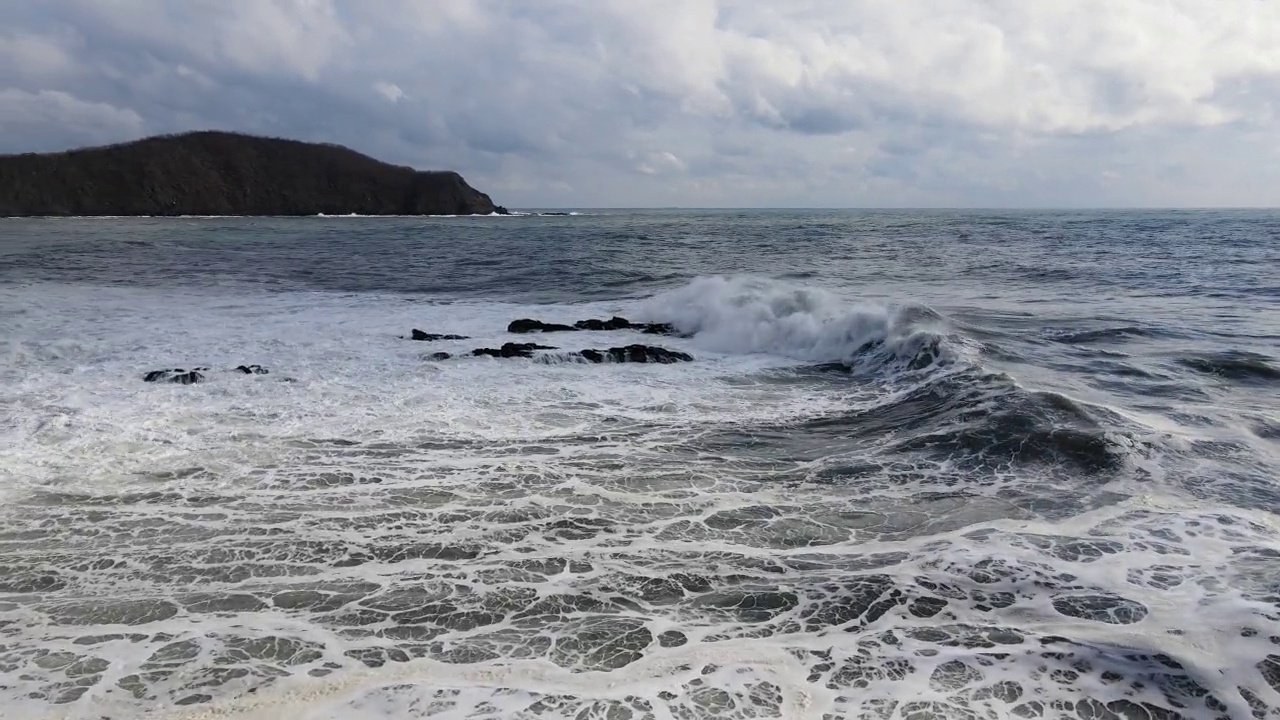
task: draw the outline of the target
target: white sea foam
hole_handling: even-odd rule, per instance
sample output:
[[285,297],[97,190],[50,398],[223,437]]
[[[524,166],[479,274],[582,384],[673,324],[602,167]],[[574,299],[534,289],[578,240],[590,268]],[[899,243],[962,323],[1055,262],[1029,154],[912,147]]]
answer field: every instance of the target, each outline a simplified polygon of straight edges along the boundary
[[[856,433],[768,446],[782,426],[890,401],[874,384],[785,382],[785,368],[849,359],[869,341],[912,359],[928,337],[959,353],[943,320],[917,309],[888,309],[772,282],[709,278],[644,302],[533,306],[479,301],[440,303],[399,295],[226,293],[39,285],[0,288],[0,438],[1,496],[0,717],[301,719],[500,718],[999,717],[1137,712],[1138,703],[1200,717],[1248,717],[1254,703],[1280,708],[1271,672],[1279,530],[1270,514],[1190,502],[1168,486],[1050,522],[1000,489],[1043,481],[1034,468],[1000,468],[1004,486],[958,485],[951,463],[878,458]],[[567,349],[648,342],[691,352],[695,363],[659,366],[549,363],[462,357],[435,363],[424,356],[529,339]],[[693,338],[639,335],[629,331],[509,336],[505,325],[517,316],[564,322],[613,315],[674,323]],[[208,382],[191,386],[142,383],[146,370],[208,365]],[[427,344],[403,339],[414,327],[472,338]],[[1100,479],[1082,476],[1070,493],[1099,494]],[[242,362],[270,367],[263,377],[233,372]],[[803,442],[831,443],[808,455]]]
[[[504,333],[509,320],[533,314],[557,322],[625,310],[615,305],[531,307],[486,303],[435,304],[401,296],[301,294],[222,295],[100,288],[37,287],[4,291],[7,307],[24,309],[8,320],[9,331],[0,343],[7,400],[0,411],[10,470],[22,477],[97,485],[99,474],[116,475],[126,468],[184,463],[185,452],[207,453],[216,438],[232,454],[245,453],[241,432],[276,439],[299,436],[408,441],[418,437],[465,435],[495,439],[553,437],[591,430],[606,418],[667,421],[775,417],[841,405],[841,396],[816,389],[808,395],[757,384],[725,384],[747,371],[779,364],[767,358],[739,358],[705,351],[686,340],[659,338],[662,344],[694,351],[707,361],[683,366],[610,365],[597,368],[466,358],[436,364],[423,359],[433,351],[462,351],[521,339]],[[538,341],[571,350],[657,340],[626,332],[543,335]],[[146,371],[172,367],[211,367],[209,383],[189,387],[141,384]],[[412,328],[472,336],[469,340],[421,343],[404,340]],[[232,369],[246,363],[267,366],[270,376],[239,377]]]
[[[745,718],[767,715],[792,718],[857,717],[889,708],[892,718],[925,711],[950,717],[969,704],[1007,718],[1014,706],[1048,707],[1056,703],[1100,703],[1096,707],[1168,707],[1171,701],[1213,717],[1202,704],[1205,691],[1221,699],[1223,716],[1249,716],[1249,707],[1234,688],[1255,687],[1264,703],[1280,699],[1259,680],[1252,664],[1274,652],[1264,614],[1237,597],[1243,579],[1226,570],[1234,555],[1254,542],[1274,542],[1261,525],[1244,516],[1234,530],[1186,506],[1152,512],[1135,504],[1101,511],[1058,526],[996,520],[987,531],[942,533],[905,544],[844,545],[769,553],[771,557],[835,561],[870,557],[888,550],[906,553],[891,569],[909,593],[921,591],[915,581],[950,584],[941,594],[942,613],[922,617],[915,604],[898,604],[866,626],[821,620],[843,606],[864,603],[856,582],[835,595],[798,577],[780,578],[780,591],[799,593],[799,605],[771,621],[744,624],[727,617],[703,626],[679,625],[691,642],[660,650],[605,674],[543,660],[447,663],[424,659],[318,678],[292,677],[262,691],[210,707],[159,710],[147,717],[186,720],[199,718],[381,720],[385,718],[608,717],[624,712]],[[1091,588],[1122,588],[1147,611],[1138,621],[1080,622],[1054,609],[1063,599],[1090,598]],[[288,632],[329,648],[331,658],[358,644],[314,626],[272,623],[262,616],[261,633]],[[1093,536],[1093,548],[1113,546],[1112,555],[1079,552],[1061,533],[1072,530]],[[1035,591],[1030,583],[1052,579],[1057,571],[1076,578],[1061,592]],[[196,633],[245,632],[211,617]],[[117,699],[87,710],[81,717],[128,708]],[[506,622],[483,629],[489,634],[529,632]],[[540,590],[547,598],[572,588],[553,583]],[[807,633],[786,629],[786,619],[813,626]],[[42,717],[39,706],[19,703],[27,717]],[[608,571],[596,571],[582,585],[607,579]],[[653,635],[675,625],[652,621]],[[167,630],[190,637],[192,630],[170,625]],[[836,578],[867,577],[847,569]],[[957,598],[993,598],[994,610],[981,600]],[[128,657],[129,643],[116,644]]]
[[679,289],[655,297],[641,304],[637,315],[642,319],[673,323],[681,331],[696,334],[695,346],[727,354],[765,353],[816,363],[850,361],[870,344],[882,344],[895,356],[911,358],[947,329],[939,316],[921,308],[890,309],[876,304],[854,302],[819,288],[797,286],[759,277],[702,277]]

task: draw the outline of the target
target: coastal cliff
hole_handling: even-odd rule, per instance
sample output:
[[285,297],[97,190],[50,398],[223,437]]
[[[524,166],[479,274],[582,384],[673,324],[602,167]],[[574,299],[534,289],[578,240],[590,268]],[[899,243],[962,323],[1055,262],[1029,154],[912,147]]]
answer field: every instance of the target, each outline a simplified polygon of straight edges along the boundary
[[506,213],[485,194],[471,187],[456,171],[425,172],[385,163],[340,146],[202,130],[178,135],[152,137],[124,144],[59,152],[0,156],[0,216],[76,216],[279,215],[290,216],[328,214],[397,215],[454,215]]

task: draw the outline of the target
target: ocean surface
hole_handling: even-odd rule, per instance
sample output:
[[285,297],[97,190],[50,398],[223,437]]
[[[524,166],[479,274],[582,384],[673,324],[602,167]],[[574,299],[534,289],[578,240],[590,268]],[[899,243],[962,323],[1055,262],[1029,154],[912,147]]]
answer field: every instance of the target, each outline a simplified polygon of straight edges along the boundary
[[[245,218],[0,220],[0,718],[337,720],[525,718],[574,719],[1280,718],[1280,212],[598,211],[575,216],[253,219]],[[682,337],[615,331],[509,335],[515,318],[563,322],[615,316],[673,324]],[[695,361],[668,365],[577,362],[571,352],[640,342],[690,353]],[[469,357],[470,349],[529,339],[557,347],[529,359]],[[148,370],[207,367],[201,384],[144,383]],[[414,328],[471,338],[420,343],[405,338]],[[243,375],[238,365],[261,364],[270,374]]]

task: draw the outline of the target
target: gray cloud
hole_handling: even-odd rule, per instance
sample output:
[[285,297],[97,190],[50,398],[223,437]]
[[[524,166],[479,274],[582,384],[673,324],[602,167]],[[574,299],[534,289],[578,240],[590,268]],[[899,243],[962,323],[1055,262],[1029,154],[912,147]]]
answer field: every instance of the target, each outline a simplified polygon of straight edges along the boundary
[[0,89],[0,134],[12,138],[23,138],[35,149],[56,147],[64,136],[69,134],[103,142],[117,138],[137,135],[144,127],[144,120],[134,111],[105,103],[84,101],[65,92],[54,90],[27,91],[13,88]]
[[1088,0],[822,3],[802,0],[786,4],[733,0],[555,0],[534,4],[508,0],[72,0],[0,1],[0,64],[15,71],[0,79],[0,151],[44,150],[124,140],[152,133],[211,127],[342,143],[392,162],[454,169],[511,206],[746,205],[1190,205],[1280,204],[1276,109],[1280,101],[1280,6],[1248,0]]

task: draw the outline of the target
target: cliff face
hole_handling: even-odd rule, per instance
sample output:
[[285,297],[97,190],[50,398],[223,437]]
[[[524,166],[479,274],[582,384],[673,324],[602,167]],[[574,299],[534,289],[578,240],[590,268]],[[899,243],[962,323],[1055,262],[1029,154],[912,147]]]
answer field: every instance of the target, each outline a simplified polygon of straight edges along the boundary
[[0,216],[189,215],[447,214],[486,214],[505,211],[454,172],[420,172],[411,168],[387,164],[343,147],[219,132],[197,132],[179,135],[154,137],[119,145],[55,153],[0,156]]

